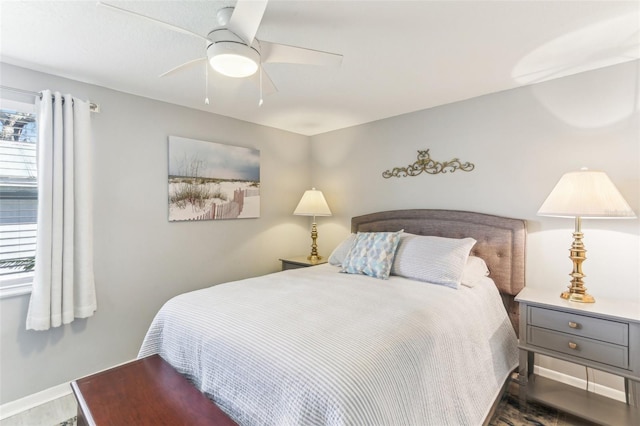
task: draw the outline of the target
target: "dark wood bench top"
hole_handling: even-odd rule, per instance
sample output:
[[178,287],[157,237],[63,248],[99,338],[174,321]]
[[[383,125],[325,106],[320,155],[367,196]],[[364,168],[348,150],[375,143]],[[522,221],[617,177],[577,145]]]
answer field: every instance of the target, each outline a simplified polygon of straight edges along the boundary
[[225,426],[237,425],[225,413],[158,355],[153,355],[72,382],[71,386],[78,402],[78,425],[110,426],[115,425],[212,425]]

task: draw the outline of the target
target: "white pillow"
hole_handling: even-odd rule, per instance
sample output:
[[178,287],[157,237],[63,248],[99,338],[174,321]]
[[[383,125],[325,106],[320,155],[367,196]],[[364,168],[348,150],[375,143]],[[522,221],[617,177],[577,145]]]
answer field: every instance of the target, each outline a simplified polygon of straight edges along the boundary
[[329,257],[328,262],[332,265],[337,266],[341,266],[355,240],[356,236],[356,233],[351,233],[348,237],[335,248]]
[[460,285],[464,268],[471,249],[477,241],[472,238],[458,239],[430,236],[407,235],[402,238],[397,250],[392,268],[391,274],[425,282],[442,285],[457,289]]
[[490,272],[484,260],[481,258],[474,256],[469,256],[465,265],[462,275],[461,284],[467,287],[474,287],[477,281],[482,278],[489,276]]

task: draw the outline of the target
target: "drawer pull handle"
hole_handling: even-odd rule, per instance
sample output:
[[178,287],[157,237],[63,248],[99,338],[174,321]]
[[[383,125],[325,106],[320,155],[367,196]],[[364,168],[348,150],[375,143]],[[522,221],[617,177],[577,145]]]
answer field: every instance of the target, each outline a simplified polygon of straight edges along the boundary
[[574,350],[577,349],[578,345],[577,344],[573,342],[569,342],[568,344],[569,348],[574,349]]
[[570,321],[568,324],[570,328],[576,329],[579,326],[578,323]]

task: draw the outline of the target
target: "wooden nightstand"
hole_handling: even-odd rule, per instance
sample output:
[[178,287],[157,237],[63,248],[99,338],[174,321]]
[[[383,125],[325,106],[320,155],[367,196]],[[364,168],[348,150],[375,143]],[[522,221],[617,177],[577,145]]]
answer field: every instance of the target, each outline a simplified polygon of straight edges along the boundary
[[[559,297],[560,291],[526,288],[514,298],[520,303],[520,361],[519,372],[522,398],[529,398],[577,416],[602,424],[640,425],[640,334],[640,304],[609,300],[596,296],[596,302],[588,304],[567,301]],[[533,374],[534,353],[542,354],[624,377],[627,404],[590,392]]]
[[322,264],[327,263],[328,259],[324,257],[316,262],[312,262],[306,258],[308,256],[296,256],[298,257],[284,258],[279,259],[282,263],[282,270],[294,269],[307,267],[314,266]]

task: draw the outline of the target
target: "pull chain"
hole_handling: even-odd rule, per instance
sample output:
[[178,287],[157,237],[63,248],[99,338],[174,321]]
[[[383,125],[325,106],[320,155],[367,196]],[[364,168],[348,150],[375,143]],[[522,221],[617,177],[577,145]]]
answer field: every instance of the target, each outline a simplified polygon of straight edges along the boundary
[[260,108],[263,104],[263,82],[262,67],[262,63],[260,60],[259,69],[259,83],[260,97],[258,105]]

